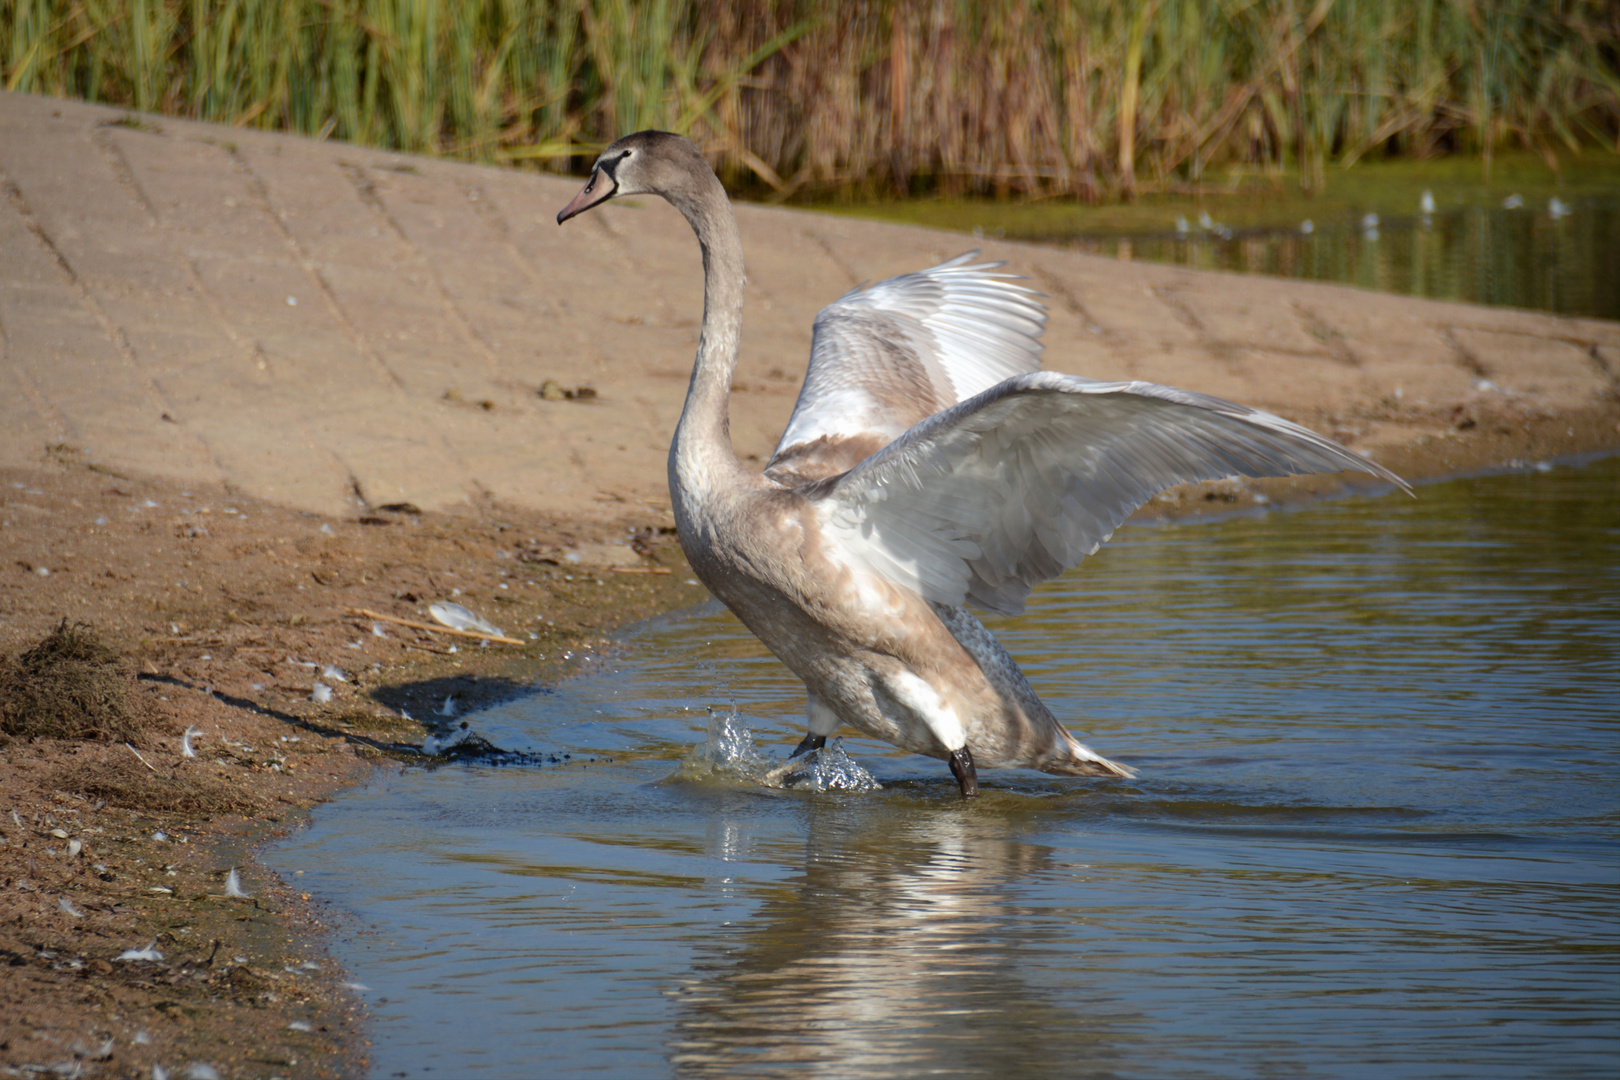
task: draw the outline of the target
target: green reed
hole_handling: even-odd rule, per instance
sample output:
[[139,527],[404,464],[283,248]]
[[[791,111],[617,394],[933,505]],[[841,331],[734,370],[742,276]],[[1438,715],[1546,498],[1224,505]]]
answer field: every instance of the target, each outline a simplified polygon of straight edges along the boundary
[[480,160],[529,160],[566,169],[619,133],[649,126],[683,130],[704,144],[727,177],[787,196],[829,191],[1060,194],[1090,199],[1202,185],[1210,168],[1234,165],[1297,173],[1305,187],[1320,187],[1329,167],[1373,154],[1493,153],[1499,146],[1529,146],[1549,158],[1593,144],[1620,151],[1620,20],[1606,0],[867,0],[309,0],[0,0],[0,81],[7,89],[95,99],[138,109]]

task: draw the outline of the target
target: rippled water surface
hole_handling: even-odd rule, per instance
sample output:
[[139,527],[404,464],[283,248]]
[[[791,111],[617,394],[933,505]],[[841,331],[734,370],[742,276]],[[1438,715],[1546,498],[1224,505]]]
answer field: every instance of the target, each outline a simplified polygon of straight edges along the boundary
[[1587,195],[1551,214],[1544,206],[1467,205],[1432,214],[1336,215],[1303,227],[1188,226],[1184,233],[1165,232],[1134,237],[1047,238],[1075,250],[1189,266],[1351,284],[1378,291],[1610,319],[1620,318],[1620,195],[1610,192]]
[[1476,479],[1214,524],[1128,529],[1098,557],[1037,594],[1027,615],[995,625],[1053,709],[1098,750],[1142,769],[1136,781],[1071,780],[1018,771],[984,773],[984,797],[963,805],[943,764],[851,738],[847,748],[885,787],[865,794],[772,790],[738,781],[669,779],[705,729],[708,707],[734,708],[763,746],[785,755],[801,734],[802,689],[723,611],[699,609],[637,629],[622,656],[549,691],[472,718],[495,743],[574,755],[560,767],[408,769],[317,810],[312,826],[269,854],[272,864],[348,914],[335,947],[372,1004],[373,1076],[694,1075],[1254,1077],[1258,1075],[1484,1077],[1609,1076],[1620,1057],[1620,783],[1620,458],[1594,465]]
[[836,212],[1050,244],[1113,257],[1349,284],[1380,291],[1620,320],[1620,156],[1599,152],[1567,158],[1555,173],[1535,154],[1507,155],[1487,174],[1478,161],[1462,158],[1359,163],[1354,169],[1331,170],[1324,190],[1307,196],[1296,183],[1233,172],[1224,183],[1208,182],[1198,196],[1150,195],[1133,204],[1088,206],[1067,200],[978,200],[920,199],[829,207]]

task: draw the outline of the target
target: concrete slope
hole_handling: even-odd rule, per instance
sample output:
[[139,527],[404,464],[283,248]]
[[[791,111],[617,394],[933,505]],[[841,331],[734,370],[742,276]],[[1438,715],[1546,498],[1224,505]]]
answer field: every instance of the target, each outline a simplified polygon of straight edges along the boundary
[[[682,219],[659,200],[615,203],[559,229],[553,218],[579,181],[419,158],[26,95],[0,94],[0,465],[35,465],[45,454],[73,455],[101,466],[199,483],[222,482],[248,494],[330,516],[398,502],[436,510],[491,501],[584,521],[643,516],[666,508],[664,459],[697,341],[702,295],[697,247]],[[1339,287],[1183,270],[986,241],[985,256],[1007,260],[1052,299],[1046,366],[1098,378],[1138,378],[1193,388],[1284,413],[1377,453],[1447,432],[1449,418],[1498,398],[1540,415],[1591,410],[1612,399],[1620,358],[1620,324],[1393,297]],[[976,242],[956,234],[749,205],[738,208],[751,277],[732,428],[740,454],[766,459],[795,399],[816,310],[852,286],[953,257]],[[596,395],[548,401],[536,392],[546,382]]]

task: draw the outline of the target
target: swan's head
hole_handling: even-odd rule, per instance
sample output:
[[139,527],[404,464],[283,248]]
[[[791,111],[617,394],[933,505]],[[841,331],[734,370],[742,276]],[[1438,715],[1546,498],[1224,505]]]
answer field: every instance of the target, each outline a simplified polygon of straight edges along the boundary
[[706,186],[717,184],[712,170],[696,146],[689,140],[673,133],[649,130],[621,137],[598,157],[585,188],[558,214],[558,224],[616,196],[648,194],[660,195],[679,207],[696,202]]

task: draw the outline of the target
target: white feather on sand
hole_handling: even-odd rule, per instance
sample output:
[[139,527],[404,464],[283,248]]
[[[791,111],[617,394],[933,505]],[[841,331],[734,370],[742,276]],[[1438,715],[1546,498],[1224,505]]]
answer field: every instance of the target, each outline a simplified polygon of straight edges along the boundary
[[115,958],[118,962],[136,962],[141,961],[160,962],[164,959],[163,955],[155,946],[155,938],[146,947],[139,949],[132,948],[125,951]]
[[231,898],[251,898],[251,894],[245,891],[242,887],[238,871],[234,866],[229,872],[226,879],[224,895]]

